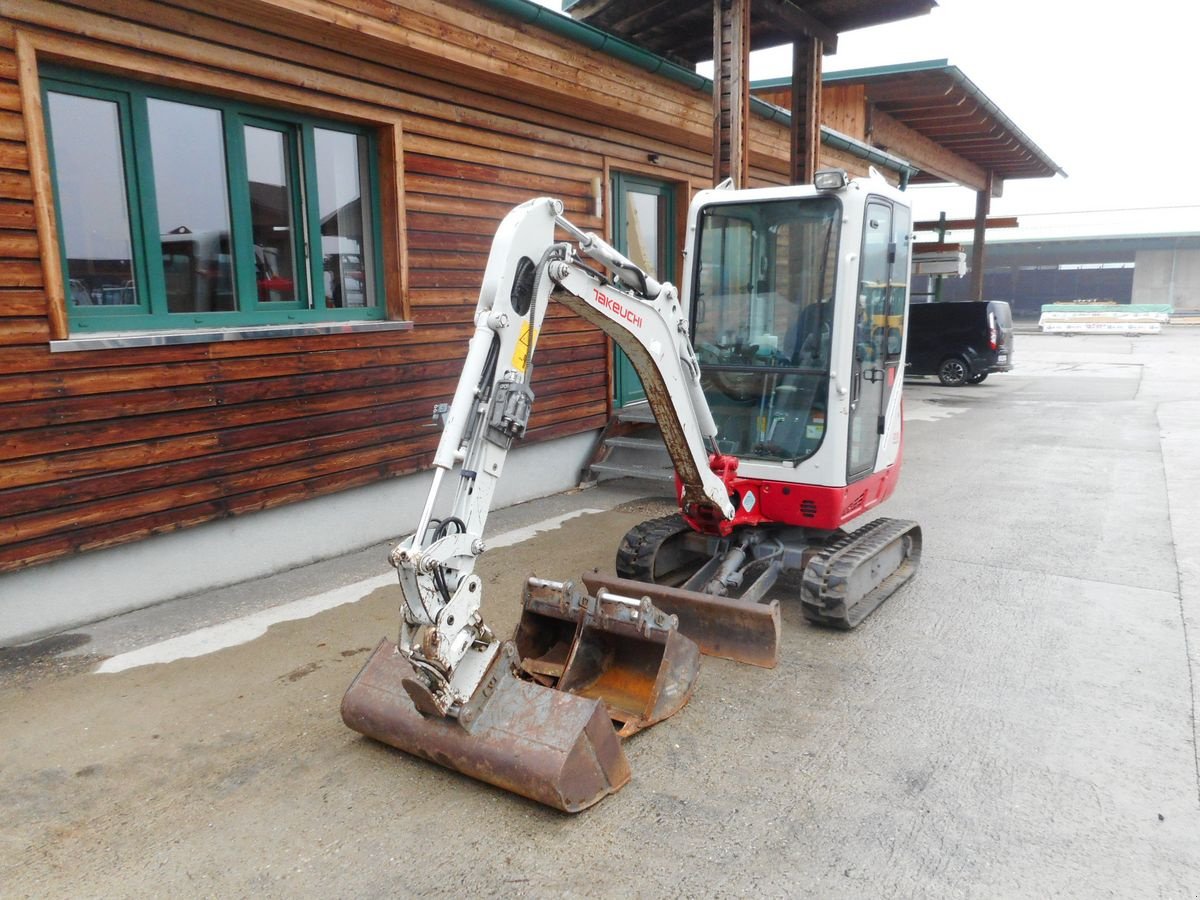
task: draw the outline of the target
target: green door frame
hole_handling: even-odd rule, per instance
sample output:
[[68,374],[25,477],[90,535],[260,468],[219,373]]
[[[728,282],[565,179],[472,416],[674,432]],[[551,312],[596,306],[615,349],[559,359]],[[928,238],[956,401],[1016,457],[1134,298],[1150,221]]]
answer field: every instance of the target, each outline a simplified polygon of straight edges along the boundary
[[[612,234],[614,247],[630,257],[625,210],[625,198],[628,193],[648,194],[659,198],[659,236],[657,249],[660,271],[651,272],[658,280],[675,282],[676,233],[675,184],[643,176],[614,171],[612,175]],[[614,345],[613,352],[613,407],[618,408],[645,400],[646,396],[639,377],[624,352]]]

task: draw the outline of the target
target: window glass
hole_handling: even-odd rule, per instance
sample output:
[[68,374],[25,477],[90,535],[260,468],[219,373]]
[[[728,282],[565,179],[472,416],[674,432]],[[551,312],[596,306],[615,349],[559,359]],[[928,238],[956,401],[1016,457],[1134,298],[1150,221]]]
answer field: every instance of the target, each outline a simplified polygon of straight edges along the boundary
[[210,327],[384,318],[378,231],[375,144],[370,131],[227,99],[47,65],[41,74],[64,272],[68,282],[68,323],[73,334],[118,329]]
[[[894,237],[891,204],[874,200],[866,205],[859,283],[856,297],[847,473],[851,477],[872,471],[878,453],[880,433],[878,422],[884,411],[888,391],[887,376],[889,313],[895,294],[893,282],[893,257]],[[894,273],[902,296],[906,273]]]
[[74,308],[137,305],[138,289],[135,278],[119,105],[113,101],[53,92],[48,93],[48,112],[52,129],[59,217],[68,277],[68,303]]
[[749,220],[728,216],[716,212],[703,219],[697,296],[696,327],[693,332],[697,340],[715,341],[727,328],[726,318],[736,297],[747,297],[749,293],[750,243],[753,223]]
[[174,313],[200,313],[235,310],[230,247],[230,216],[221,113],[215,109],[151,98],[147,102],[158,224],[161,235],[162,259],[168,311]]
[[628,249],[627,256],[637,265],[653,277],[660,273],[659,246],[659,220],[661,203],[657,193],[652,194],[630,189],[624,193],[625,236]]
[[292,302],[296,300],[296,282],[291,181],[289,172],[287,135],[281,132],[247,125],[244,129],[251,212],[251,229],[254,245],[255,277],[259,302]]
[[719,426],[718,442],[723,452],[759,458],[802,459],[814,453],[823,439],[828,389],[837,239],[841,213],[837,200],[819,196],[812,199],[713,205],[702,212],[692,329],[706,396]]
[[371,282],[367,274],[371,269],[372,256],[366,237],[371,231],[367,223],[367,211],[364,206],[365,141],[357,135],[315,127],[314,137],[323,265],[323,287],[326,305],[333,308],[357,308],[372,305]]
[[903,344],[904,322],[907,300],[907,278],[910,271],[910,250],[911,212],[903,207],[895,208],[893,228],[893,245],[895,249],[895,260],[891,267],[887,327],[887,355],[891,361],[899,358]]
[[[891,321],[891,307],[899,297],[901,317],[903,313],[903,280],[893,281],[893,269],[889,252],[894,240],[891,207],[881,203],[872,203],[867,206],[862,255],[861,278],[857,296],[855,350],[855,362],[867,365],[876,364],[887,356],[887,329]],[[903,274],[897,274],[896,279],[903,279]]]

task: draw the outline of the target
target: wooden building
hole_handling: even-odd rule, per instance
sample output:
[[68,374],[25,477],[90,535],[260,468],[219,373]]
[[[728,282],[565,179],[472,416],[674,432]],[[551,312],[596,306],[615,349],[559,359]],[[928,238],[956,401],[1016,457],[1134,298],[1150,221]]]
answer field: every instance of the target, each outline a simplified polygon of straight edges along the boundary
[[[693,71],[523,0],[6,0],[0,8],[0,574],[0,642],[385,540],[410,527],[418,482],[401,478],[426,468],[437,439],[429,409],[452,393],[492,232],[508,208],[535,195],[561,196],[573,221],[628,243],[623,210],[648,201],[660,227],[650,262],[674,278],[682,223],[691,193],[710,184],[713,145],[710,85]],[[549,493],[569,485],[621,387],[602,334],[556,309],[537,345],[536,408],[528,440],[536,473],[508,499]],[[759,103],[750,134],[750,184],[783,184],[788,178],[790,127],[787,115]],[[901,181],[916,171],[894,155],[830,131],[821,162],[863,174],[871,164]],[[209,535],[205,546],[145,538],[180,531]],[[237,531],[214,532],[204,524],[248,513]],[[404,483],[398,494],[352,490]],[[142,548],[137,557],[109,557],[115,547]],[[328,497],[354,498],[353,504],[319,505]]]

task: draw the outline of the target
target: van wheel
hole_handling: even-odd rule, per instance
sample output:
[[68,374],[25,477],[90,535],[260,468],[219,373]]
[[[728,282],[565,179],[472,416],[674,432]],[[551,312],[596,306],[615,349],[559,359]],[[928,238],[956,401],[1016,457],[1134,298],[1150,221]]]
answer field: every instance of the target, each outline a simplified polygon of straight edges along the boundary
[[967,380],[967,384],[976,385],[982,383],[987,377],[989,373],[981,372],[970,376]]
[[961,358],[955,357],[949,357],[941,362],[936,373],[942,385],[949,386],[963,386],[971,376],[969,368]]

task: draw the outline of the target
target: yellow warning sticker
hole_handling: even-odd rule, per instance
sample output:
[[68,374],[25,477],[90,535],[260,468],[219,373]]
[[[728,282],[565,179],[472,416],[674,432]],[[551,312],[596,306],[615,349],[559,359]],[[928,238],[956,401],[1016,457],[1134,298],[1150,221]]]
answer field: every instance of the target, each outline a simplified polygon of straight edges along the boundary
[[530,322],[526,321],[522,323],[522,329],[516,344],[512,361],[512,368],[516,371],[525,373],[537,336],[538,330],[532,326]]

